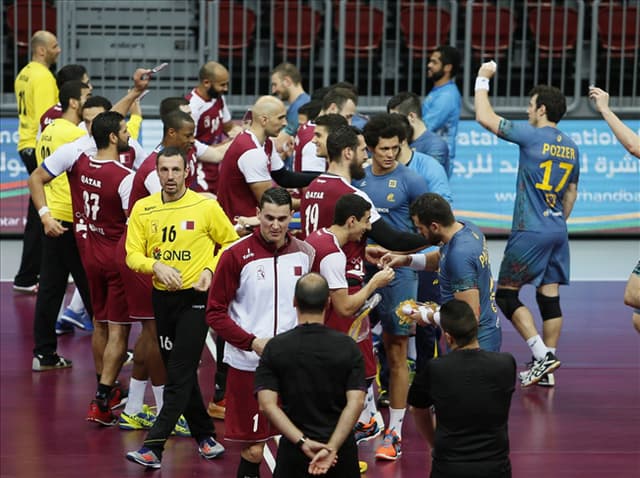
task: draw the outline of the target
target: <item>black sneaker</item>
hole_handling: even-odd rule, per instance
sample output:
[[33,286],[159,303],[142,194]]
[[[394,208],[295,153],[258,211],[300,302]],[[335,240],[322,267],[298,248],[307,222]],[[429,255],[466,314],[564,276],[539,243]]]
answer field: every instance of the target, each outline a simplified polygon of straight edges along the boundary
[[44,371],[58,369],[68,368],[72,367],[72,362],[56,354],[50,355],[42,355],[38,354],[33,358],[32,365],[32,371]]
[[549,373],[545,375],[537,382],[538,386],[550,388],[555,386],[555,380],[554,375],[553,373]]
[[561,363],[553,353],[549,351],[542,359],[535,361],[524,377],[521,378],[522,387],[526,387],[538,383],[544,376],[560,367]]
[[386,390],[382,390],[379,394],[377,401],[377,407],[380,408],[388,408],[390,405],[390,398],[388,393]]

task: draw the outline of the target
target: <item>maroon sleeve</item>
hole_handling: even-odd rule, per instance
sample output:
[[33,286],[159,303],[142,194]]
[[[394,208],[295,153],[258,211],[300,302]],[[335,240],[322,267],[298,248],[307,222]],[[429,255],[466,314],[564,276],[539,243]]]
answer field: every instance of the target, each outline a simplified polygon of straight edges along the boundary
[[251,350],[251,343],[256,336],[247,332],[235,323],[228,313],[229,305],[234,298],[239,285],[240,271],[239,264],[234,255],[233,247],[224,251],[217,266],[209,292],[206,314],[206,321],[211,328],[228,343],[242,350]]

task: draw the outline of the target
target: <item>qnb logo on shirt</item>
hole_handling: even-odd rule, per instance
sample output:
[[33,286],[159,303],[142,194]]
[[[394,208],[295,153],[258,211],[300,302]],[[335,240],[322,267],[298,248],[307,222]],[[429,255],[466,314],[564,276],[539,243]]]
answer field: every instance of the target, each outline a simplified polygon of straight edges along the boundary
[[166,261],[181,261],[185,262],[191,260],[191,250],[166,250],[161,252],[161,258]]

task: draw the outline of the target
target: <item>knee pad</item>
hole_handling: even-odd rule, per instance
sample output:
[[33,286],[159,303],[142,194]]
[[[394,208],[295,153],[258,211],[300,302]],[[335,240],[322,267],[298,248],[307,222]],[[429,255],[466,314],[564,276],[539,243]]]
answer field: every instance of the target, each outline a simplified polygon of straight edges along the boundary
[[519,291],[510,289],[498,289],[496,293],[496,302],[506,318],[511,321],[514,313],[519,307],[523,306],[519,299]]
[[536,299],[540,312],[542,320],[545,321],[561,317],[562,315],[559,296],[554,297],[546,296],[540,293],[536,293]]

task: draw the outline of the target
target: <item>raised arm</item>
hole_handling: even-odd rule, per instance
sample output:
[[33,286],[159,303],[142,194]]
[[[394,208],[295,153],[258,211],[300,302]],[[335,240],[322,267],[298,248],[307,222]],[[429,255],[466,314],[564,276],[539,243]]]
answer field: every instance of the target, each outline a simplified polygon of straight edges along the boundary
[[496,63],[491,61],[482,64],[478,72],[475,85],[475,91],[474,102],[477,122],[486,129],[498,135],[499,126],[502,118],[495,113],[489,100],[489,81],[494,75],[496,68]]
[[640,158],[640,137],[621,121],[609,107],[609,94],[600,88],[594,87],[589,87],[589,98],[594,101],[595,106],[625,149],[638,158]]

